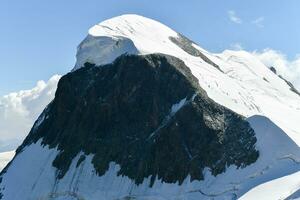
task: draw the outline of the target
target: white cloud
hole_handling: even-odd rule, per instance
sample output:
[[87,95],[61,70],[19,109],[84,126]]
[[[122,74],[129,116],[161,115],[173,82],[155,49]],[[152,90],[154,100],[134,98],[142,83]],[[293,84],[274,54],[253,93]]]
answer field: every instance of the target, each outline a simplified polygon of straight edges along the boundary
[[237,51],[242,50],[244,49],[241,43],[235,43],[230,45],[230,49]]
[[53,75],[47,82],[42,81],[38,81],[35,87],[30,90],[24,90],[6,95],[0,98],[0,139],[3,143],[3,141],[7,141],[22,140],[29,132],[34,122],[42,111],[46,106],[54,97],[58,82],[61,76],[57,75]]
[[277,73],[281,75],[288,80],[292,82],[297,89],[300,90],[300,56],[296,56],[294,59],[290,60],[286,57],[286,55],[278,51],[271,49],[265,49],[262,51],[256,51],[252,53],[259,58],[265,65],[269,67],[274,66],[277,71]]
[[251,22],[253,24],[260,28],[263,28],[264,26],[263,21],[264,23],[264,17],[260,17],[256,19]]
[[242,23],[242,19],[237,16],[235,11],[234,10],[230,10],[226,13],[228,13],[228,16],[231,21],[237,24],[241,24]]

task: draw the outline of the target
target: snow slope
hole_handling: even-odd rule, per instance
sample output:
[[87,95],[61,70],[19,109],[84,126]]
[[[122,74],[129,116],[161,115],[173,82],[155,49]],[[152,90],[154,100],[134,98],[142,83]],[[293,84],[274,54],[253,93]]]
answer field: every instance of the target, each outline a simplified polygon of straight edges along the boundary
[[[42,147],[39,142],[25,148],[21,154],[17,155],[6,174],[3,176],[2,183],[6,187],[3,191],[4,196],[3,200],[20,199],[23,197],[27,200],[43,199],[60,200],[60,199],[71,200],[75,199],[104,200],[127,199],[125,198],[134,197],[139,200],[149,199],[154,200],[171,200],[176,199],[180,200],[187,199],[191,200],[208,199],[235,199],[243,194],[254,186],[267,181],[299,171],[300,167],[297,163],[300,157],[300,151],[295,155],[291,155],[297,150],[298,146],[286,136],[286,134],[268,119],[262,116],[255,116],[248,119],[257,134],[258,142],[257,147],[262,153],[257,162],[243,169],[237,169],[233,166],[229,167],[226,172],[215,177],[210,174],[209,169],[206,169],[204,181],[190,181],[188,176],[182,185],[174,184],[167,184],[157,180],[152,188],[149,188],[150,177],[144,181],[141,185],[135,185],[133,181],[126,177],[116,176],[120,167],[112,162],[109,169],[103,176],[99,177],[96,173],[91,162],[93,155],[88,155],[86,159],[76,168],[76,164],[81,154],[77,155],[73,160],[72,165],[62,180],[56,180],[56,170],[52,165],[52,161],[59,152],[55,149],[50,149],[46,146]],[[291,194],[287,191],[284,196],[288,196]],[[290,186],[296,186],[293,182]],[[253,199],[251,198],[242,197],[245,199]]]
[[[226,172],[215,177],[210,174],[209,169],[206,170],[204,181],[196,181],[190,182],[188,176],[181,187],[177,184],[167,184],[157,180],[152,188],[148,187],[149,183],[148,179],[138,186],[126,177],[117,176],[118,166],[112,163],[105,175],[100,177],[96,175],[91,162],[92,155],[88,155],[87,159],[76,168],[76,164],[80,154],[74,159],[70,168],[64,178],[60,180],[56,179],[56,170],[51,163],[59,152],[55,149],[50,149],[43,147],[39,143],[28,146],[16,157],[3,177],[1,187],[5,186],[3,200],[20,199],[34,199],[71,200],[76,199],[105,200],[127,199],[132,196],[139,200],[147,199],[156,200],[187,199],[191,200],[206,199],[235,199],[241,197],[245,199],[265,199],[269,198],[276,199],[285,198],[289,196],[300,188],[297,179],[300,168],[300,127],[298,123],[300,116],[300,97],[290,90],[289,86],[255,57],[245,51],[226,51],[220,54],[211,54],[195,44],[191,45],[205,56],[193,56],[172,41],[169,37],[180,37],[175,31],[156,21],[135,15],[123,15],[103,22],[91,28],[87,37],[78,47],[77,62],[73,70],[79,69],[86,62],[94,63],[98,65],[112,62],[115,58],[124,53],[137,54],[164,53],[180,58],[189,67],[201,86],[213,100],[247,117],[256,134],[258,140],[257,148],[260,152],[260,156],[256,163],[242,169],[237,169],[233,166],[229,167]],[[271,190],[278,189],[269,197],[265,189]],[[287,182],[282,193],[277,186]],[[177,112],[184,100],[173,108]],[[276,179],[270,186],[269,181]],[[27,179],[29,173],[31,178]],[[207,62],[207,58],[212,62]]]
[[300,172],[296,172],[296,173],[276,179],[260,185],[252,189],[240,198],[240,200],[263,199],[266,200],[282,199],[285,199],[292,194],[299,188]]
[[13,157],[15,155],[15,151],[11,151],[7,152],[4,152],[0,153],[0,171],[2,171],[2,170],[8,163]]

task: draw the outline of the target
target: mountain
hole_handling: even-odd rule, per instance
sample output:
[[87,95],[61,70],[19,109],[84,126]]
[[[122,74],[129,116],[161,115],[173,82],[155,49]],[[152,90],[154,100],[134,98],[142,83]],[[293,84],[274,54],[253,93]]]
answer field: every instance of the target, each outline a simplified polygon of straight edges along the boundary
[[[46,107],[33,126],[27,137],[17,150],[14,158],[0,174],[0,199],[5,200],[19,199],[32,200],[40,199],[63,200],[87,199],[92,200],[123,200],[128,199],[145,200],[186,199],[190,200],[209,199],[272,199],[297,198],[300,187],[297,179],[300,166],[300,127],[297,122],[300,117],[300,96],[292,85],[252,55],[244,51],[225,51],[220,54],[214,54],[205,50],[189,39],[156,21],[138,15],[123,15],[105,21],[91,28],[88,35],[78,47],[76,64],[73,70],[60,79],[54,100]],[[277,186],[286,182],[282,190]]]
[[13,151],[10,151],[6,152],[1,152],[0,155],[0,169],[2,172],[2,170],[9,162],[14,155],[16,153]]

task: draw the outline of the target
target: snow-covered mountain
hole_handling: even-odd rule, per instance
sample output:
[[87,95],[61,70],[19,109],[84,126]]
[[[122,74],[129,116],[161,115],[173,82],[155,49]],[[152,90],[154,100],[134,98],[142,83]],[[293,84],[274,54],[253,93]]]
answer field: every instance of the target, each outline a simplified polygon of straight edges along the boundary
[[296,198],[300,187],[299,175],[300,165],[300,126],[298,122],[300,118],[300,96],[293,86],[276,74],[252,55],[244,51],[225,51],[220,54],[213,54],[203,49],[189,39],[156,21],[138,15],[123,15],[105,21],[91,28],[88,35],[78,47],[76,63],[74,69],[60,80],[54,101],[47,106],[34,125],[28,136],[19,148],[13,160],[1,173],[0,196],[3,200],[20,199],[50,199],[61,200],[86,199],[90,200],[143,199],[159,200],[168,199],[275,199]]
[[10,161],[14,155],[16,153],[13,151],[10,151],[6,152],[1,152],[0,155],[0,169],[2,172],[2,170]]

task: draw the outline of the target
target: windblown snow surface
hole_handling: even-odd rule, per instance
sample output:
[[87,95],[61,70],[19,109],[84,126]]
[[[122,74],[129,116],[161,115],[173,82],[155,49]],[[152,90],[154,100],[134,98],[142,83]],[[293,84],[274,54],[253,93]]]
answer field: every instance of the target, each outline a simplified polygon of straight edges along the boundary
[[0,153],[0,171],[2,171],[2,170],[9,162],[13,157],[15,155],[15,151],[11,151],[7,152],[4,152]]
[[[56,170],[52,165],[53,160],[59,152],[55,149],[50,149],[46,146],[42,147],[39,142],[26,147],[23,152],[17,155],[3,176],[1,186],[4,200],[22,199],[65,200],[82,199],[91,200],[109,200],[126,199],[149,200],[165,200],[234,199],[284,199],[290,197],[300,189],[300,152],[299,148],[300,142],[300,96],[290,90],[290,86],[270,70],[254,56],[244,51],[225,51],[220,54],[211,54],[192,42],[189,47],[199,52],[203,56],[193,56],[169,38],[180,38],[175,31],[156,21],[138,15],[123,15],[103,22],[91,28],[87,37],[78,47],[77,60],[74,70],[80,69],[86,61],[98,65],[109,63],[122,54],[139,54],[162,53],[177,57],[184,61],[198,80],[201,87],[206,90],[210,98],[221,104],[246,117],[255,131],[257,139],[257,148],[260,152],[260,156],[256,163],[242,169],[236,169],[235,165],[227,168],[226,172],[215,177],[211,175],[209,169],[205,169],[205,181],[191,181],[188,176],[182,185],[162,183],[159,179],[150,189],[149,184],[150,179],[145,179],[142,185],[135,185],[133,181],[126,177],[117,176],[119,166],[112,163],[105,175],[99,177],[96,173],[91,162],[93,155],[89,155],[77,168],[76,164],[80,156],[75,157],[69,170],[62,180],[56,180]],[[174,106],[170,110],[176,111],[180,109],[185,100]]]

